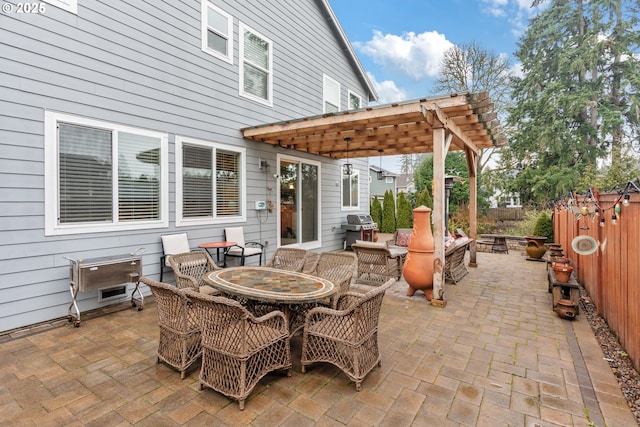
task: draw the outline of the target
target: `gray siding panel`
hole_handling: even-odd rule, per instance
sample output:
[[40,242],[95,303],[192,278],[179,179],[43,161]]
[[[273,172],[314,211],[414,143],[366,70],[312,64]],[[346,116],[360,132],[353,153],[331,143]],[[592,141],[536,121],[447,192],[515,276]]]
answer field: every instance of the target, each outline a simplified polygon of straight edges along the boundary
[[[241,139],[241,127],[322,114],[322,74],[327,73],[342,84],[342,104],[347,106],[347,88],[368,98],[357,72],[326,17],[320,1],[273,0],[267,3],[259,0],[214,2],[233,17],[234,40],[232,65],[200,50],[200,1],[115,1],[79,0],[78,16],[48,5],[46,14],[25,16],[0,14],[0,228],[0,332],[65,316],[70,302],[68,257],[75,259],[126,254],[144,246],[143,274],[157,277],[160,269],[160,235],[187,231],[191,246],[222,238],[225,224],[175,228],[175,134],[246,148],[246,222],[241,222],[248,240],[268,241],[267,258],[275,249],[277,212],[258,217],[253,209],[255,200],[276,199],[276,187],[273,177],[278,152],[322,162],[322,250],[341,249],[345,233],[339,228],[348,212],[340,210],[340,188],[336,186],[343,161],[333,161]],[[53,236],[44,236],[44,115],[49,110],[169,133],[169,227],[114,233],[94,233]],[[273,107],[239,97],[238,26],[241,21],[273,41]],[[112,303],[98,301],[96,291],[81,293],[78,298],[82,312]],[[361,178],[361,211],[368,212],[365,174]],[[259,157],[272,165],[268,175],[258,169]],[[357,160],[357,168],[366,172],[366,160]]]

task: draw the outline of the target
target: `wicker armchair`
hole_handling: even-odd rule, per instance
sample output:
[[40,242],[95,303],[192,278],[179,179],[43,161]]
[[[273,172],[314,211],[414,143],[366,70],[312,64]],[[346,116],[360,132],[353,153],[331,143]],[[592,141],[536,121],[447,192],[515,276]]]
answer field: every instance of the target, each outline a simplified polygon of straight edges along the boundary
[[169,263],[174,272],[177,287],[181,289],[193,289],[200,292],[208,294],[220,294],[216,289],[206,284],[204,280],[205,275],[211,271],[220,269],[206,251],[202,250],[172,255],[169,259]]
[[311,251],[307,251],[307,252],[305,256],[305,264],[304,264],[302,272],[307,274],[311,274],[315,269],[319,259],[320,253]]
[[349,291],[352,277],[356,268],[357,260],[354,254],[347,252],[320,252],[315,268],[308,273],[328,280],[339,286],[339,291],[335,298],[336,300],[342,294]]
[[394,278],[398,279],[401,277],[404,260],[408,251],[405,249],[391,249],[384,243],[374,243],[358,241],[351,246],[357,257],[358,266],[357,271],[356,282],[372,285],[380,285],[386,282],[390,278]]
[[305,257],[307,253],[306,249],[292,248],[287,248],[279,247],[274,253],[269,261],[265,265],[269,267],[292,271],[298,272],[302,272],[306,260]]
[[363,379],[376,365],[380,365],[381,360],[378,347],[378,339],[377,335],[380,309],[385,292],[396,280],[390,279],[382,285],[374,288],[365,294],[354,293],[350,292],[340,297],[336,309],[321,307],[314,308],[308,312],[304,324],[301,362],[303,374],[306,370],[306,366],[316,362],[328,362],[342,370],[356,385],[356,390],[360,390]]
[[273,311],[257,319],[238,302],[221,296],[210,296],[190,290],[184,291],[193,302],[197,312],[202,333],[202,344],[203,350],[200,377],[200,390],[206,386],[239,402],[240,410],[244,409],[244,402],[261,378],[269,372],[282,369],[288,372],[291,367],[290,342],[287,320],[282,311]]
[[164,362],[181,372],[181,379],[185,379],[185,372],[200,356],[202,352],[201,343],[201,335],[199,325],[191,303],[183,291],[171,285],[153,280],[142,276],[141,282],[149,286],[156,302],[159,321],[160,336],[157,354],[157,363]]
[[319,303],[298,304],[290,306],[290,328],[292,336],[303,328],[306,314],[309,310],[319,305],[330,306],[335,309],[339,296],[349,291],[352,277],[356,266],[356,259],[354,254],[346,252],[321,252],[317,257],[314,268],[309,271],[303,271],[306,273],[329,280],[339,287],[338,291],[332,298]]

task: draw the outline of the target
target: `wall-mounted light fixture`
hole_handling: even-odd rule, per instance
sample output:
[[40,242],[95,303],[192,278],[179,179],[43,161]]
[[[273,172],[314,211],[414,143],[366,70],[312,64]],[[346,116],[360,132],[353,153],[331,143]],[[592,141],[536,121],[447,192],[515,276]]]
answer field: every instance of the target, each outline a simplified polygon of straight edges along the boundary
[[353,171],[353,164],[349,163],[349,142],[353,139],[349,137],[347,137],[343,139],[346,143],[346,153],[347,157],[346,158],[347,162],[343,165],[343,174],[348,176],[352,175]]

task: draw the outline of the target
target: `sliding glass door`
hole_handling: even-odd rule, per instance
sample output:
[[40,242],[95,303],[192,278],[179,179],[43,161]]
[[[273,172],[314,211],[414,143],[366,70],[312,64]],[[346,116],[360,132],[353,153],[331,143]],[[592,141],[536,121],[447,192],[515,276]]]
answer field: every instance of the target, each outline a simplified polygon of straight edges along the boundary
[[279,180],[279,226],[280,246],[291,245],[300,245],[306,247],[313,247],[315,243],[319,243],[320,217],[320,163],[284,156],[280,156],[278,160]]

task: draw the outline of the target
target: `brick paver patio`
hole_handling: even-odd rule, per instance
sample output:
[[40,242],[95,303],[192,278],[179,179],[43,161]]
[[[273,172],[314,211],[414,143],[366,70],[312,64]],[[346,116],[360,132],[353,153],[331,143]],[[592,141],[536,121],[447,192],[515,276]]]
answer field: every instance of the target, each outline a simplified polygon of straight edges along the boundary
[[[315,364],[304,375],[300,371],[301,336],[292,338],[293,376],[273,373],[263,379],[246,402],[246,409],[240,412],[237,403],[209,389],[200,392],[197,366],[190,370],[186,379],[170,368],[155,361],[158,335],[156,306],[149,297],[143,312],[122,306],[107,315],[85,317],[79,329],[65,323],[58,327],[45,326],[0,337],[0,425],[25,426],[149,426],[204,425],[303,426],[307,425],[392,426],[630,426],[637,425],[583,314],[573,321],[562,320],[551,310],[551,296],[548,292],[544,263],[528,262],[523,255],[478,253],[478,266],[457,285],[446,284],[446,308],[432,307],[419,291],[414,297],[405,297],[406,283],[399,280],[384,298],[379,337],[383,367],[372,370],[358,393],[342,372],[329,364]],[[355,284],[352,289],[365,290],[367,286]]]

